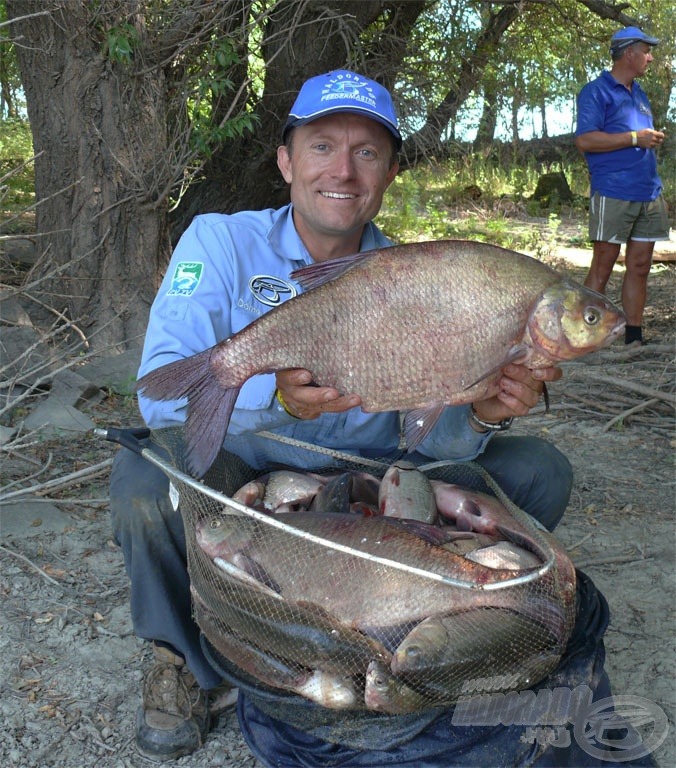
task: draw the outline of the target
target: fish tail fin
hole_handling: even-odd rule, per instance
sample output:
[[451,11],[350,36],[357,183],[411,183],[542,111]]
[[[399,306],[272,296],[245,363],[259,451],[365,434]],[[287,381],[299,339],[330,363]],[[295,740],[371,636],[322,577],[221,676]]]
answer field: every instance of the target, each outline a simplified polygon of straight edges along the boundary
[[198,392],[189,397],[188,413],[185,425],[186,459],[188,468],[193,475],[202,478],[214,461],[223,444],[231,416],[240,388],[222,389],[215,378],[209,378]]
[[184,429],[186,460],[189,471],[197,477],[202,477],[210,467],[222,446],[240,386],[228,388],[223,386],[213,374],[210,363],[212,350],[208,349],[193,356],[164,365],[146,374],[137,381],[135,390],[143,392],[144,396],[156,400],[176,400],[188,397],[188,411]]
[[179,359],[150,371],[137,380],[135,387],[136,391],[153,400],[175,400],[187,397],[190,391],[202,384],[205,375],[209,373],[211,348],[183,359]]

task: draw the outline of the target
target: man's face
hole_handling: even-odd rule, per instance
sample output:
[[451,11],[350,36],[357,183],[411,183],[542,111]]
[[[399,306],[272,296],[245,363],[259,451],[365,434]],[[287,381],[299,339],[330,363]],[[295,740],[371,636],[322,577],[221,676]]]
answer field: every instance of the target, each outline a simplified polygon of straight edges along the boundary
[[384,192],[396,176],[398,165],[393,159],[393,141],[391,135],[384,126],[365,116],[348,113],[340,113],[321,118],[293,130],[292,147],[282,146],[278,148],[278,165],[286,182],[290,184],[290,194],[294,209],[294,221],[301,238],[315,242],[327,237],[334,239],[344,237],[353,240],[360,237],[365,224],[375,217],[381,206]]
[[630,46],[626,54],[628,58],[636,77],[640,77],[645,74],[649,65],[653,61],[652,48],[648,44],[640,42]]

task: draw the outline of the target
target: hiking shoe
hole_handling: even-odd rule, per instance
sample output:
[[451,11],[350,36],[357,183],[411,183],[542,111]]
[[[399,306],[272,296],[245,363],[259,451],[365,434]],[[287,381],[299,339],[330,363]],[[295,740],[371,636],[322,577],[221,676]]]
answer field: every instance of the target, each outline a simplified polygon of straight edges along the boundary
[[142,706],[137,710],[136,733],[136,743],[139,753],[148,759],[156,761],[172,760],[191,753],[203,745],[209,729],[210,722],[207,692],[199,688],[196,680],[185,664],[185,660],[170,650],[153,644],[155,664],[144,680]]

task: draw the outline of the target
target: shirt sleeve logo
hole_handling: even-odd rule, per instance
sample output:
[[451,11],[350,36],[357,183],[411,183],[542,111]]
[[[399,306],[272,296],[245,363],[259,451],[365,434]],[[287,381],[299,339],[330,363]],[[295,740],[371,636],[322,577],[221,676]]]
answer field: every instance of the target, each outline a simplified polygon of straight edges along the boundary
[[204,264],[200,262],[181,262],[177,265],[173,275],[170,288],[166,294],[170,296],[191,296],[199,285],[204,268]]
[[254,298],[261,303],[268,306],[273,307],[277,306],[288,298],[292,298],[296,296],[297,292],[296,288],[290,283],[280,278],[274,276],[260,275],[254,275],[249,281],[249,287]]

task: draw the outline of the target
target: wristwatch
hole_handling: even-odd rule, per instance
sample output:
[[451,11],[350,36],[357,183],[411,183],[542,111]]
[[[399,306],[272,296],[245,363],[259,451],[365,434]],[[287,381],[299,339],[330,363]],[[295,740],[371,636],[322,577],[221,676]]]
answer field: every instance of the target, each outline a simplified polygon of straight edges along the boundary
[[469,419],[471,423],[482,428],[480,431],[489,431],[496,432],[507,431],[511,426],[513,422],[513,417],[509,417],[496,422],[487,422],[478,417],[472,405],[469,412]]

